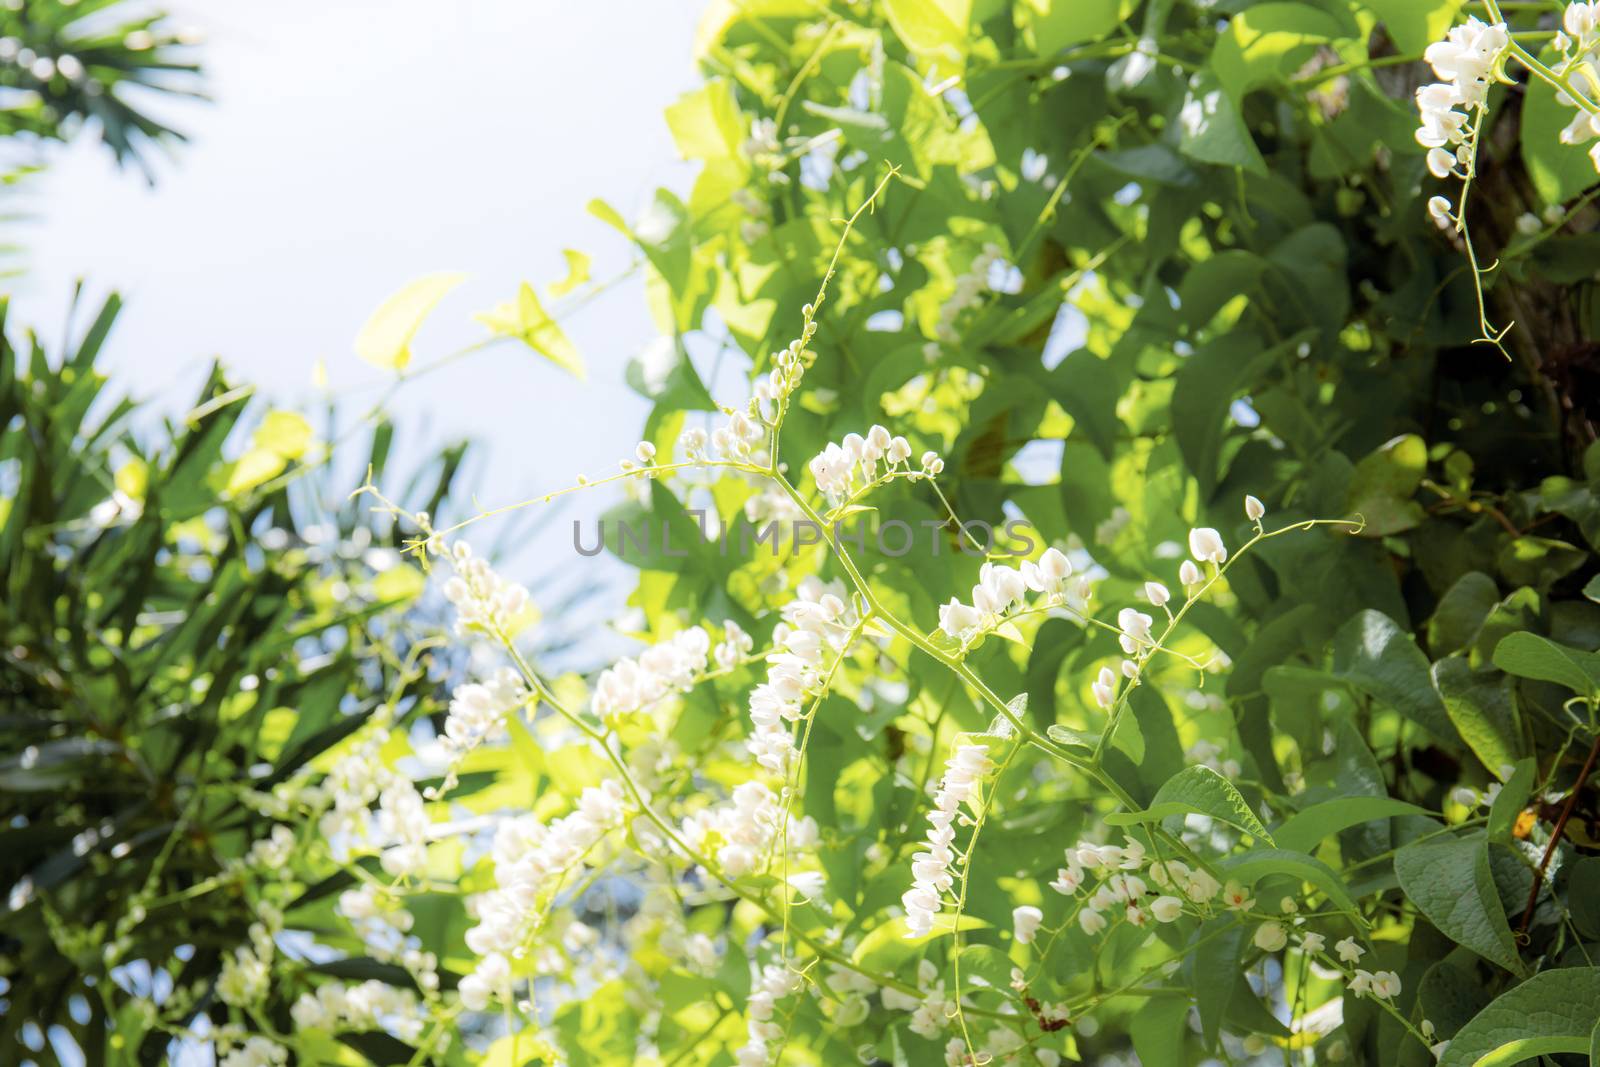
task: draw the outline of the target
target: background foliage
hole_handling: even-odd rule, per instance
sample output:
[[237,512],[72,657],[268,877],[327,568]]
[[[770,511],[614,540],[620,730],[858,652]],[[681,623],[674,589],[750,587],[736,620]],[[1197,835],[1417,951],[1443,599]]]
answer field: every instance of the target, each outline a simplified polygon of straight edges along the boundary
[[[149,455],[141,518],[66,537],[116,480],[73,400],[25,409],[5,452],[84,463],[78,494],[8,514],[9,582],[46,581],[124,594],[7,596],[7,680],[61,763],[12,757],[6,794],[32,894],[14,900],[6,933],[61,976],[7,1026],[62,1018],[55,1002],[107,966],[86,947],[104,941],[194,994],[105,997],[124,1047],[158,1048],[124,1002],[157,1003],[158,1036],[208,1021],[277,1035],[302,1061],[729,1064],[745,1040],[750,960],[766,942],[808,969],[808,992],[784,1008],[783,1063],[940,1063],[946,1043],[911,1031],[882,993],[927,994],[925,969],[971,1005],[976,1033],[1019,1028],[1028,1044],[990,1054],[1122,1062],[1474,1063],[1507,1043],[1572,1064],[1591,1047],[1600,933],[1600,797],[1590,775],[1600,734],[1600,449],[1596,449],[1595,175],[1581,149],[1554,141],[1553,95],[1527,83],[1497,87],[1470,219],[1490,303],[1482,310],[1458,237],[1438,230],[1423,204],[1437,189],[1412,138],[1421,49],[1478,6],[1454,3],[1063,0],[748,0],[710,5],[696,47],[703,83],[667,110],[679,152],[701,165],[687,200],[663,189],[638,219],[590,208],[639,250],[663,342],[630,368],[629,382],[654,403],[643,435],[661,457],[748,395],[740,368],[763,374],[815,310],[814,362],[784,426],[780,458],[803,491],[808,460],[830,442],[879,422],[944,456],[948,503],[962,519],[1025,518],[1097,580],[1089,611],[1109,626],[1152,577],[1171,584],[1191,526],[1245,541],[1244,494],[1266,501],[1270,524],[1360,516],[1360,533],[1330,526],[1265,541],[1231,566],[1217,595],[1191,608],[1174,648],[1220,666],[1152,671],[1113,722],[1091,699],[1094,672],[1119,659],[1113,638],[1063,617],[1031,618],[983,642],[965,661],[1033,729],[1068,747],[1087,735],[1121,799],[1033,748],[1009,762],[964,883],[964,932],[908,942],[899,916],[928,794],[957,734],[990,731],[995,709],[903,633],[855,645],[817,711],[792,806],[818,823],[826,893],[793,903],[778,870],[723,881],[634,828],[631,849],[606,844],[514,966],[535,1006],[463,1014],[452,990],[472,965],[469,895],[492,886],[493,859],[466,835],[433,846],[426,880],[402,885],[416,945],[439,958],[428,1038],[294,1029],[288,1006],[332,976],[416,987],[415,974],[373,958],[331,903],[354,875],[292,810],[274,817],[303,836],[272,887],[215,910],[204,937],[147,904],[128,931],[129,902],[215,886],[224,862],[270,831],[221,784],[326,747],[312,777],[360,742],[360,709],[439,711],[387,628],[314,596],[320,582],[364,589],[360,567],[254,543],[247,532],[294,521],[276,480],[299,460],[254,442],[264,479],[212,458],[181,468],[198,426]],[[1069,847],[1156,800],[1162,787],[1269,912],[1288,897],[1333,938],[1359,935],[1402,987],[1389,1012],[1303,953],[1261,949],[1240,917],[1119,931],[1100,942],[1072,929],[1034,952],[1008,933],[1015,904],[1036,904],[1058,926],[1071,904],[1045,888]],[[741,739],[759,660],[721,671],[606,728],[606,742],[675,824],[753,776]],[[804,575],[851,578],[828,545],[777,556],[635,550],[634,632],[650,643],[732,619],[763,648]],[[471,757],[456,801],[434,805],[440,822],[526,811],[553,820],[609,773],[593,743],[544,710]],[[980,570],[926,481],[876,490],[870,519],[938,531],[907,558],[859,547],[853,559],[881,602],[924,634]],[[238,941],[262,899],[327,953],[284,950],[258,1014],[209,1001],[205,949]],[[708,508],[734,531],[785,507],[749,478],[652,479],[611,515],[691,528],[686,508]],[[490,325],[569,367],[581,365],[531,287]],[[295,629],[327,639],[339,669],[287,664],[260,688],[272,645],[233,639]],[[130,693],[112,730],[18,666],[18,648],[82,692]],[[217,506],[201,578],[177,563],[171,526]],[[50,856],[132,803],[143,839],[103,832],[48,885]],[[177,770],[153,778],[219,784],[151,795],[127,749],[134,732]],[[1195,762],[1221,769],[1240,801],[1171,791]],[[405,768],[433,737],[425,725],[384,741],[384,765]],[[889,166],[899,173],[852,231],[820,305],[844,219],[876,189]],[[587,705],[591,679],[550,677],[547,704]],[[160,574],[153,604],[93,574]],[[1516,4],[1515,27],[1539,33],[1559,8]],[[1025,998],[1071,1006],[1072,1026],[1048,1028]],[[685,960],[685,933],[716,941],[713,967]],[[1484,312],[1512,328],[1501,349],[1478,342]],[[161,862],[96,865],[119,842]],[[45,391],[73,398],[80,369],[70,360]],[[404,371],[413,323],[381,362]],[[851,971],[868,975],[867,1012],[855,1011]],[[232,501],[207,498],[235,476],[251,483]],[[173,699],[199,673],[214,679],[198,698]],[[40,444],[33,428],[66,423],[66,436]],[[214,385],[207,420],[232,420]],[[171,829],[207,826],[205,848]]]

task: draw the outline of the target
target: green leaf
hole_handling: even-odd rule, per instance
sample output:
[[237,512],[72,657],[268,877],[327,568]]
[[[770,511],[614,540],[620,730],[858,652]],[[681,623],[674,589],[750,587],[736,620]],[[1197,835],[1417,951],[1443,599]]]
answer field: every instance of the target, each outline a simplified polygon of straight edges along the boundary
[[893,917],[869,932],[863,937],[854,954],[855,962],[869,970],[893,972],[898,966],[930,942],[953,933],[958,929],[963,931],[987,927],[989,923],[970,914],[963,914],[957,926],[953,910],[947,909],[935,918],[932,930],[928,934],[916,937],[910,936],[903,917]]
[[968,45],[968,25],[971,15],[971,0],[884,0],[884,11],[893,29],[909,50],[917,54],[944,60],[958,68],[964,63]]
[[[1232,401],[1241,394],[1286,352],[1290,344],[1260,350],[1254,337],[1235,330],[1200,348],[1182,364],[1177,374],[1170,406],[1172,423],[1179,448],[1199,482],[1203,493],[1210,494],[1218,482],[1224,441],[1233,423],[1227,414]],[[1228,266],[1211,269],[1222,273],[1220,277],[1206,277],[1204,286],[1231,287],[1236,293],[1250,290],[1257,275],[1236,259],[1215,256],[1190,270],[1185,285],[1196,271],[1220,260]],[[1200,316],[1214,311],[1215,294],[1208,292],[1198,296],[1190,289],[1187,299],[1195,302],[1184,306],[1185,313]]]
[[1188,1032],[1186,1021],[1190,1006],[1186,999],[1151,997],[1135,1014],[1129,1027],[1134,1049],[1142,1064],[1179,1064],[1184,1062],[1182,1051],[1185,1036]]
[[1346,829],[1372,821],[1407,815],[1434,817],[1434,813],[1413,804],[1388,797],[1364,796],[1349,796],[1316,804],[1287,819],[1274,833],[1277,844],[1286,850],[1311,853],[1322,840]]
[[[1539,195],[1549,204],[1560,204],[1573,199],[1600,180],[1585,144],[1562,144],[1559,135],[1577,114],[1574,108],[1562,105],[1557,101],[1555,88],[1538,77],[1528,80],[1521,118],[1521,155],[1529,177]],[[1552,49],[1546,48],[1539,58],[1548,65],[1560,66],[1561,61]]]
[[1040,56],[1050,56],[1071,45],[1100,38],[1116,28],[1123,18],[1125,9],[1130,6],[1123,0],[1026,0],[1021,9],[1030,13],[1036,51]]
[[1440,1061],[1440,1067],[1473,1067],[1514,1064],[1537,1055],[1560,1052],[1587,1052],[1590,1048],[1596,1021],[1596,1005],[1600,1005],[1600,968],[1576,967],[1541,972],[1496,998],[1452,1038]]
[[357,335],[355,349],[360,358],[381,368],[398,372],[403,371],[411,360],[410,344],[425,319],[445,295],[465,280],[466,275],[458,273],[435,273],[412,281],[389,298],[374,311]]
[[1365,520],[1362,536],[1380,537],[1414,528],[1423,519],[1423,511],[1413,498],[1425,473],[1427,462],[1427,446],[1418,435],[1404,435],[1391,440],[1361,460],[1353,470],[1347,492],[1346,509]]
[[713,77],[698,89],[685,94],[666,109],[666,120],[679,153],[685,159],[711,160],[742,157],[741,148],[744,140],[745,120],[739,110],[730,80]]
[[1364,928],[1366,923],[1361,919],[1354,901],[1340,876],[1334,869],[1312,856],[1284,849],[1255,849],[1242,854],[1223,863],[1228,876],[1248,885],[1269,875],[1284,875],[1311,884],[1321,890],[1336,907],[1347,914],[1353,922]]
[[490,311],[476,314],[474,318],[486,325],[496,335],[520,340],[580,380],[586,379],[586,368],[579,353],[555,320],[548,315],[531,284],[523,283],[515,300],[500,304]]
[[1528,632],[1518,632],[1505,636],[1494,649],[1493,660],[1497,667],[1516,676],[1550,682],[1561,685],[1590,701],[1600,698],[1600,654],[1579,650]]
[[1432,680],[1451,721],[1485,768],[1498,778],[1505,778],[1505,769],[1516,763],[1522,747],[1519,719],[1509,679],[1495,671],[1474,672],[1464,657],[1453,656],[1434,663],[1431,672]]
[[1584,935],[1591,938],[1600,938],[1600,857],[1583,857],[1572,866],[1567,885],[1567,898],[1574,926]]
[[1053,741],[1064,746],[1082,748],[1092,752],[1098,743],[1099,736],[1092,732],[1077,730],[1057,724],[1052,724],[1047,729],[1047,736]]
[[1201,73],[1187,90],[1178,118],[1180,137],[1179,148],[1184,155],[1202,162],[1238,167],[1265,176],[1268,170],[1235,103],[1210,73]]
[[1490,840],[1510,843],[1517,818],[1526,805],[1536,784],[1537,770],[1534,758],[1529,757],[1518,762],[1492,803],[1486,826],[1486,832]]
[[1257,839],[1271,844],[1273,839],[1236,788],[1222,775],[1206,766],[1196,765],[1186,768],[1169,779],[1156,793],[1149,807],[1142,812],[1118,813],[1105,817],[1105,823],[1118,826],[1150,822],[1176,815],[1201,814],[1231,825]]
[[1481,833],[1452,839],[1424,841],[1405,846],[1396,853],[1394,863],[1396,875],[1404,892],[1439,930],[1466,948],[1518,975],[1524,971],[1490,871],[1486,838]]
[[1340,627],[1333,641],[1333,673],[1377,701],[1399,712],[1403,717],[1424,727],[1440,739],[1451,740],[1455,732],[1439,694],[1434,688],[1428,661],[1409,635],[1391,619],[1380,612],[1368,609],[1360,612]]
[[1338,20],[1305,4],[1291,3],[1266,3],[1253,6],[1233,16],[1214,46],[1209,65],[1224,88],[1235,101],[1241,101],[1254,88],[1289,78],[1321,45],[1341,35],[1344,29]]
[[[1232,976],[1239,973],[1241,959],[1248,937],[1246,927],[1233,916],[1218,916],[1204,922],[1194,934],[1195,944],[1191,974],[1203,1041],[1207,1048],[1215,1049],[1223,1020],[1237,985],[1230,980],[1218,980],[1220,976]],[[1150,1060],[1151,1064],[1177,1061]]]
[[1419,54],[1430,44],[1443,38],[1446,32],[1455,22],[1462,0],[1361,0],[1361,4],[1378,15],[1383,21],[1388,31],[1405,54]]
[[1479,571],[1469,571],[1458,579],[1441,598],[1427,625],[1427,643],[1434,657],[1462,649],[1469,644],[1500,599],[1498,588],[1492,577]]

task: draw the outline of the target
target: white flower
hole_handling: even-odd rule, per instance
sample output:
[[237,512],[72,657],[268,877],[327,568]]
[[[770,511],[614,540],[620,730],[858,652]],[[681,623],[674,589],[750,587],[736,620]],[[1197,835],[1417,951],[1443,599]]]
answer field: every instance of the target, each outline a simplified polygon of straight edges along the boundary
[[940,608],[940,628],[949,637],[959,640],[963,634],[978,627],[982,619],[977,610],[953,598]]
[[1241,911],[1250,909],[1255,903],[1254,898],[1249,896],[1248,890],[1235,881],[1230,880],[1222,889],[1223,902],[1228,909]]
[[1335,943],[1335,950],[1340,960],[1349,963],[1359,961],[1366,952],[1352,937],[1347,937]]
[[1357,968],[1348,984],[1349,992],[1358,997],[1369,995],[1376,999],[1391,999],[1398,996],[1402,989],[1400,978],[1395,972],[1389,971],[1370,972]]
[[1184,560],[1179,569],[1179,582],[1187,588],[1199,584],[1203,581],[1203,576],[1196,564],[1190,560]]
[[280,1067],[288,1061],[288,1050],[270,1039],[259,1035],[253,1035],[246,1038],[242,1044],[234,1048],[218,1060],[218,1067]]
[[1437,77],[1454,85],[1461,102],[1470,105],[1482,103],[1487,93],[1491,68],[1511,42],[1504,23],[1486,24],[1474,17],[1469,17],[1465,24],[1453,27],[1447,34],[1446,40],[1432,44],[1424,51],[1424,59],[1432,66]]
[[502,668],[485,682],[460,685],[453,691],[442,739],[443,747],[453,758],[463,754],[484,741],[497,740],[505,736],[505,720],[526,703],[529,697],[518,674],[510,668]]
[[906,438],[897,435],[891,441],[885,455],[890,464],[898,464],[906,462],[911,454],[911,447]]
[[954,885],[950,867],[954,859],[954,823],[963,804],[975,810],[980,799],[979,786],[992,767],[987,757],[987,745],[959,745],[946,764],[946,769],[927,817],[931,825],[926,835],[926,850],[913,855],[913,885],[903,896],[908,936],[918,937],[928,934],[942,905],[942,895]]
[[[708,848],[711,842],[716,843],[715,858],[724,875],[735,879],[760,869],[778,840],[786,838],[791,854],[808,850],[816,844],[818,830],[814,820],[808,817],[797,820],[785,816],[775,794],[763,782],[749,781],[735,788],[729,802],[704,809],[683,820],[680,831],[685,841],[697,851]],[[802,880],[800,889],[821,891],[814,879]]]
[[[582,792],[572,812],[546,825],[528,813],[503,820],[495,831],[492,854],[496,887],[475,898],[476,925],[465,934],[466,946],[480,956],[511,952],[521,947],[530,925],[538,919],[549,896],[614,827],[620,826],[626,812],[622,787],[610,780]],[[495,977],[497,964],[490,964],[490,977]]]
[[1090,936],[1094,936],[1105,930],[1108,925],[1108,920],[1098,911],[1091,908],[1082,908],[1078,914],[1078,922],[1084,933]]
[[979,585],[972,587],[972,605],[985,615],[1000,615],[1025,598],[1028,587],[1021,572],[1004,565],[987,562],[980,567]]
[[646,441],[641,441],[636,445],[635,456],[638,462],[643,465],[648,465],[654,462],[657,452],[653,443]]
[[1035,592],[1050,594],[1058,593],[1072,572],[1070,561],[1060,550],[1052,547],[1046,549],[1037,562],[1028,561],[1021,564],[1021,575],[1027,588]]
[[732,618],[723,622],[723,641],[716,645],[712,655],[719,668],[729,670],[738,665],[745,656],[749,655],[754,646],[753,638],[747,633]]
[[679,443],[688,459],[692,461],[698,461],[704,458],[708,442],[707,432],[703,429],[696,427],[684,431],[679,438]]
[[845,653],[847,640],[858,621],[854,610],[845,600],[842,584],[827,585],[811,576],[801,583],[796,598],[783,608],[784,624],[774,632],[775,650],[768,657],[768,680],[754,689],[749,700],[749,712],[754,729],[745,744],[760,765],[776,774],[784,774],[797,753],[789,726],[802,720],[808,700],[819,692],[830,664]]
[[1325,939],[1323,935],[1315,932],[1307,932],[1302,935],[1300,946],[1303,952],[1309,955],[1317,954],[1323,951],[1325,947]]
[[1284,948],[1288,943],[1287,931],[1283,924],[1275,921],[1268,921],[1258,926],[1253,937],[1254,945],[1266,952],[1276,952]]
[[1212,528],[1193,528],[1188,535],[1188,543],[1191,555],[1197,563],[1209,562],[1220,565],[1226,561],[1228,553],[1218,532]]
[[1430,216],[1441,225],[1449,224],[1452,206],[1449,200],[1442,196],[1435,195],[1429,199],[1427,206]]
[[463,637],[475,630],[497,637],[509,637],[509,632],[528,606],[528,594],[523,586],[506,581],[492,570],[486,560],[474,555],[467,542],[457,541],[445,552],[456,574],[443,587],[444,596],[457,608],[456,632]]
[[1219,882],[1209,873],[1202,869],[1193,871],[1184,887],[1185,894],[1192,900],[1198,903],[1205,903],[1215,898],[1222,888]]
[[1147,598],[1151,604],[1157,607],[1164,606],[1170,599],[1170,594],[1166,587],[1159,582],[1147,581],[1143,587]]
[[1129,655],[1134,655],[1141,647],[1153,644],[1151,629],[1153,618],[1132,608],[1122,608],[1118,614],[1117,621],[1121,634],[1119,641],[1124,652]]
[[785,1028],[774,1020],[776,1001],[796,991],[801,983],[800,977],[783,965],[771,964],[762,968],[754,983],[746,1006],[747,1042],[736,1054],[737,1067],[763,1067],[770,1062],[769,1042],[781,1040]]
[[484,956],[472,973],[464,977],[459,984],[458,989],[462,1005],[470,1011],[484,1011],[492,997],[503,996],[509,991],[511,973],[509,963],[504,955],[497,952]]
[[1043,913],[1038,907],[1023,905],[1013,909],[1013,930],[1016,941],[1023,944],[1028,944],[1032,942],[1043,918]]
[[944,469],[945,463],[938,454],[932,451],[927,451],[920,457],[920,464],[924,473],[930,476],[938,476]]
[[1109,667],[1102,667],[1096,680],[1091,686],[1092,693],[1100,706],[1108,708],[1112,706],[1115,701],[1116,687],[1116,677]]
[[1049,884],[1052,889],[1065,896],[1073,896],[1084,883],[1084,871],[1076,862],[1071,860],[1069,855],[1069,867],[1059,868],[1057,878]]
[[1161,888],[1167,888],[1171,886],[1183,887],[1191,875],[1191,869],[1181,861],[1175,860],[1168,860],[1151,864],[1149,872],[1152,881]]
[[1151,912],[1158,922],[1167,923],[1175,921],[1182,913],[1183,903],[1177,896],[1163,895],[1155,899],[1150,906]]
[[1258,522],[1265,516],[1265,508],[1263,503],[1253,495],[1246,495],[1244,503],[1245,512],[1248,520],[1254,522]]

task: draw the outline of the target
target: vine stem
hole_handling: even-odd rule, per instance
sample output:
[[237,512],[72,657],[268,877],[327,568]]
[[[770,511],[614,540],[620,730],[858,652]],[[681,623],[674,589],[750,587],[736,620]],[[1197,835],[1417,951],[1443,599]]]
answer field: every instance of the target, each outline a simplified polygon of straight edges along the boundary
[[1565,802],[1552,832],[1550,840],[1537,867],[1524,911],[1519,924],[1518,936],[1525,936],[1530,926],[1546,871],[1562,839],[1565,828],[1600,754],[1600,734],[1597,734],[1572,789]]

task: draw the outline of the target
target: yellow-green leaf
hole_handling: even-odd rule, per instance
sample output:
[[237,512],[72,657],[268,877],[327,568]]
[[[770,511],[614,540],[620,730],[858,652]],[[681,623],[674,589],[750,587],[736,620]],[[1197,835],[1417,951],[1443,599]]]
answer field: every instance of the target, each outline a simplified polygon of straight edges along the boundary
[[567,277],[549,286],[550,295],[559,297],[586,283],[591,278],[591,257],[580,251],[565,248],[562,253],[566,260],[568,269]]
[[225,493],[230,496],[236,496],[262,485],[282,472],[286,464],[286,458],[273,450],[262,448],[253,448],[239,459],[229,471],[225,486]]
[[255,448],[275,453],[286,460],[296,459],[304,454],[312,439],[312,430],[307,420],[294,412],[276,410],[267,412],[253,435],[253,444]]
[[534,350],[582,380],[586,378],[586,368],[575,347],[553,318],[547,314],[531,284],[523,283],[515,300],[502,303],[489,312],[479,313],[475,317],[497,335],[521,340]]
[[426,580],[419,568],[401,561],[374,577],[372,585],[374,598],[386,603],[412,600],[419,596],[426,584]]
[[958,66],[964,63],[968,45],[968,24],[971,13],[971,0],[885,0],[885,11],[895,32],[912,52],[946,60]]
[[442,298],[466,278],[463,274],[446,272],[427,275],[411,282],[389,298],[371,315],[356,338],[355,347],[360,358],[379,367],[400,372],[409,364],[411,358],[410,345],[422,323]]
[[135,457],[130,459],[117,469],[113,479],[115,488],[129,498],[143,501],[148,488],[148,465],[141,459]]

